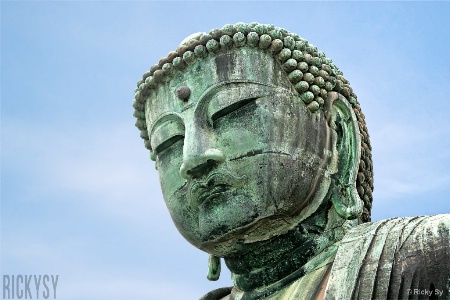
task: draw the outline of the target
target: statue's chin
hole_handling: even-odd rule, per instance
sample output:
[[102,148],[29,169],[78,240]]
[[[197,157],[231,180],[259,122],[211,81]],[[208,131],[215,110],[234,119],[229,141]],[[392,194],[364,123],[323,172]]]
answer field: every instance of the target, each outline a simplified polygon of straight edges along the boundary
[[247,223],[229,230],[224,230],[217,234],[213,235],[205,233],[203,241],[193,245],[204,251],[221,257],[225,257],[240,250],[246,244],[254,243],[267,240],[280,235],[284,234],[298,226],[298,224],[313,214],[323,202],[329,182],[325,181],[317,193],[313,197],[315,201],[307,202],[309,204],[297,211],[293,211],[290,215],[274,213],[263,217],[256,217]]
[[270,239],[276,236],[284,234],[296,226],[299,223],[296,223],[297,218],[293,218],[288,216],[269,216],[262,218],[257,218],[250,223],[245,225],[223,233],[222,235],[217,235],[213,237],[210,234],[206,240],[194,246],[200,249],[211,254],[222,257],[225,257],[242,249],[242,247],[246,244],[254,243]]
[[[228,188],[215,193],[213,189],[209,194],[202,194],[198,201],[190,201],[196,204],[195,209],[185,211],[191,213],[190,223],[185,222],[186,219],[182,213],[176,214],[174,220],[179,221],[177,227],[184,237],[194,246],[209,253],[219,256],[225,256],[237,251],[245,244],[253,243],[270,239],[275,236],[281,235],[296,227],[299,223],[313,214],[323,202],[329,188],[330,180],[319,173],[308,177],[312,179],[297,180],[296,183],[282,181],[268,191],[245,185],[238,188]],[[270,198],[266,195],[277,195]]]

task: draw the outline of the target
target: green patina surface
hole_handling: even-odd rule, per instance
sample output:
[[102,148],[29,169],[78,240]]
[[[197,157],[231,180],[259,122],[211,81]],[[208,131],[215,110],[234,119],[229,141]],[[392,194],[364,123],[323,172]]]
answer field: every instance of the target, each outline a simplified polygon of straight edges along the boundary
[[[302,39],[281,29],[254,25],[238,25],[214,31],[210,35],[200,34],[186,40],[178,50],[178,56],[172,53],[150,72],[140,84],[136,97],[144,113],[143,136],[159,171],[164,198],[176,226],[183,236],[195,246],[211,254],[209,278],[218,278],[218,263],[216,257],[223,257],[234,275],[234,283],[243,291],[257,291],[252,294],[270,294],[289,282],[282,282],[267,291],[257,290],[281,280],[296,269],[299,277],[308,272],[305,264],[337,241],[342,235],[335,228],[347,221],[337,215],[329,217],[330,203],[334,203],[340,213],[356,207],[354,218],[360,217],[362,212],[361,201],[356,191],[356,180],[360,160],[361,144],[358,121],[351,103],[336,91],[345,89],[356,106],[356,98],[338,69],[314,46]],[[313,268],[320,260],[307,267]],[[338,223],[330,225],[330,219]],[[237,32],[239,26],[246,28]]]
[[371,149],[363,114],[350,85],[336,66],[316,47],[297,35],[271,25],[237,23],[206,33],[195,34],[185,39],[177,50],[168,54],[139,80],[134,103],[136,124],[158,170],[165,202],[178,231],[194,246],[210,254],[208,279],[216,280],[220,273],[220,258],[224,259],[233,276],[234,290],[220,290],[207,295],[205,299],[298,299],[300,290],[305,299],[321,299],[321,284],[326,281],[341,241],[350,228],[370,220],[373,184]]

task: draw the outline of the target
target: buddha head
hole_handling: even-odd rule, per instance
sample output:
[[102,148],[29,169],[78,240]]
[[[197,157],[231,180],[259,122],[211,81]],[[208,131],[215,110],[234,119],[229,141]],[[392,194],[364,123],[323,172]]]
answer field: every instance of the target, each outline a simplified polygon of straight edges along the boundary
[[333,210],[342,220],[369,221],[373,186],[370,142],[362,113],[356,96],[338,68],[316,47],[297,35],[271,25],[237,23],[206,33],[194,34],[185,39],[176,51],[170,53],[145,73],[136,90],[134,103],[136,124],[159,174],[164,199],[173,220],[180,233],[193,245],[211,254],[225,256],[235,251],[238,245],[267,240],[287,232],[311,216],[321,207]]

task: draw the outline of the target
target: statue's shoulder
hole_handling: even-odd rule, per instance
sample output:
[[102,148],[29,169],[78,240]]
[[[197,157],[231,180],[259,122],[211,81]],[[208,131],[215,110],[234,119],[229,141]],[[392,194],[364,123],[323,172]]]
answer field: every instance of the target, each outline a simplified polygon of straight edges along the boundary
[[450,229],[450,214],[438,214],[440,215],[399,218],[394,218],[361,224],[349,230],[342,241],[342,244],[351,243],[357,240],[361,240],[362,237],[370,238],[376,235],[385,234],[393,230],[401,232],[403,238],[399,241],[402,243],[412,240],[411,236],[414,236],[419,239],[425,231],[428,237],[430,234],[437,237],[441,234],[449,233]]
[[207,293],[207,294],[200,298],[199,300],[218,300],[227,299],[226,297],[230,295],[231,293],[232,287],[225,287],[217,289],[216,289]]
[[426,216],[411,218],[397,218],[362,224],[351,229],[342,240],[334,261],[327,289],[326,299],[402,299],[414,294],[409,293],[429,293],[433,290],[442,292],[439,298],[448,296],[447,282],[450,278],[450,214]]

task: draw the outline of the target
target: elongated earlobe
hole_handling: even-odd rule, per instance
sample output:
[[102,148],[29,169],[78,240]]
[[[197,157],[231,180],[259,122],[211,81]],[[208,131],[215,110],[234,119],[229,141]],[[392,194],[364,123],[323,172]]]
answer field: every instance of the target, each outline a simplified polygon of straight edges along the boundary
[[[331,201],[338,215],[344,219],[348,220],[352,220],[357,218],[361,216],[363,209],[364,204],[355,189],[348,185],[341,184],[337,180],[333,179],[332,184],[333,188],[331,196]],[[343,203],[344,199],[348,201],[348,206]]]
[[215,281],[219,279],[221,270],[221,262],[220,257],[210,254],[209,256],[208,263],[208,270],[207,279],[211,281]]
[[329,93],[327,101],[329,105],[329,124],[333,131],[332,135],[333,151],[338,156],[337,167],[337,172],[332,175],[331,194],[330,200],[337,214],[342,218],[348,220],[356,219],[360,217],[363,211],[364,204],[358,194],[356,187],[356,182],[361,154],[361,142],[359,128],[356,117],[352,109],[350,104],[344,96],[335,92]]

